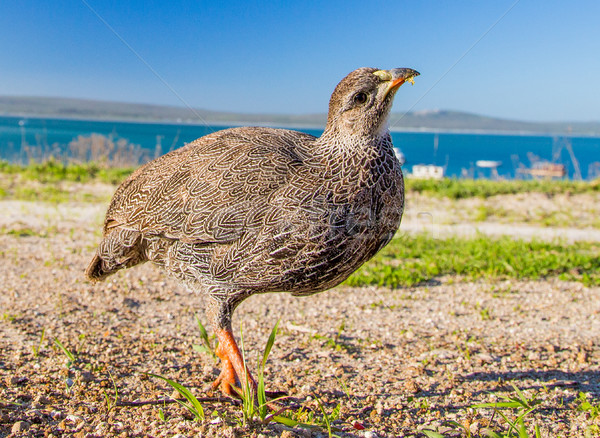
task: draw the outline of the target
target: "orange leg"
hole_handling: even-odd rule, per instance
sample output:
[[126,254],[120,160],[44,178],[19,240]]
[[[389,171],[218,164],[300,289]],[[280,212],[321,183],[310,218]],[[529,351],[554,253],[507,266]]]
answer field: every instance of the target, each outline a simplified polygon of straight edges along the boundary
[[243,358],[232,333],[230,329],[220,328],[216,332],[219,344],[216,350],[216,354],[221,360],[221,373],[212,385],[214,391],[218,386],[224,394],[231,397],[239,397],[239,393],[246,387],[246,378],[252,391],[256,394],[257,385],[250,373],[244,366]]

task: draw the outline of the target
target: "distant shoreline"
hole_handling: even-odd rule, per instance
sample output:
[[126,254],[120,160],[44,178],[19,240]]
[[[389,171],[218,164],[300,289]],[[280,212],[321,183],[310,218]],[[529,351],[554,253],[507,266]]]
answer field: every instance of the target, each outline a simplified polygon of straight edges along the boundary
[[[43,118],[63,120],[73,120],[134,123],[226,126],[265,126],[322,130],[327,120],[327,113],[291,114],[274,114],[242,113],[173,106],[68,98],[31,96],[0,96],[0,114],[8,117]],[[416,132],[489,134],[600,137],[600,121],[524,121],[492,117],[463,111],[434,109],[410,112],[399,109],[389,115],[389,122],[393,132]]]
[[[160,119],[149,119],[106,117],[64,116],[37,114],[11,113],[0,113],[0,117],[43,120],[43,119],[109,123],[119,123],[169,125],[220,127],[224,129],[236,127],[251,126],[276,128],[281,129],[294,129],[323,130],[325,125],[291,123],[285,124],[267,121],[260,123],[253,121],[236,121],[226,122],[219,120],[202,120],[194,121],[190,119],[184,120]],[[600,138],[600,133],[568,133],[518,130],[458,129],[419,127],[390,127],[390,132],[399,133],[462,134],[467,135],[524,136],[584,138]]]

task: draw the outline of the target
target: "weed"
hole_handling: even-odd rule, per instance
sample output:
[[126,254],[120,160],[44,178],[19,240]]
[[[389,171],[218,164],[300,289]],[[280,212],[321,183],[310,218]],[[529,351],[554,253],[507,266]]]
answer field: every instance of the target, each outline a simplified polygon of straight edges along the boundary
[[158,412],[158,417],[163,423],[166,422],[166,417],[163,408],[159,407]]
[[280,423],[293,427],[299,427],[312,429],[323,428],[323,427],[327,429],[329,437],[338,436],[332,433],[336,430],[332,423],[339,418],[341,410],[341,405],[337,404],[330,414],[327,413],[322,403],[316,394],[312,394],[321,412],[321,416],[317,416],[314,411],[301,408],[298,410],[290,413],[292,417],[280,417]]
[[[331,420],[329,415],[326,412],[319,398],[313,392],[313,396],[314,395],[320,410],[323,416],[323,421],[324,421],[327,428],[329,438],[333,437],[332,436]],[[338,410],[339,408],[339,403],[337,406]]]
[[337,377],[336,378],[336,379],[340,385],[340,386],[348,399],[350,399],[352,398],[350,392],[350,391],[347,385],[344,381]]
[[41,335],[40,340],[37,346],[33,345],[32,348],[34,358],[37,358],[41,349],[43,343],[45,338],[45,327],[42,331]]
[[245,353],[243,333],[243,329],[240,324],[240,344],[244,367],[244,382],[240,382],[244,385],[238,393],[242,400],[242,412],[244,424],[246,424],[253,419],[257,411],[255,403],[255,395],[249,378]]
[[210,355],[216,363],[218,358],[215,352],[217,346],[213,347],[206,330],[197,315],[195,315],[196,321],[200,331],[202,345],[194,344],[193,347],[194,350],[202,353],[206,353]]
[[316,340],[324,341],[327,346],[335,350],[336,351],[340,351],[345,350],[349,348],[349,346],[345,344],[338,341],[337,336],[336,338],[332,338],[327,336],[316,333],[312,335],[312,338]]
[[490,312],[489,309],[484,307],[485,308],[481,308],[479,313],[482,320],[490,320],[491,318]]
[[1,319],[4,321],[14,322],[17,319],[18,315],[9,313],[8,312],[4,312],[2,315]]
[[[577,410],[588,413],[591,420],[594,420],[600,417],[600,404],[593,405],[588,399],[586,394],[582,392],[579,392],[577,400],[579,404],[576,408]],[[600,430],[594,430],[599,428],[596,424],[588,426],[589,433],[600,432]]]
[[268,409],[264,379],[264,369],[269,355],[275,340],[280,319],[278,320],[271,332],[264,350],[263,355],[262,362],[259,362],[258,373],[257,395],[258,401],[258,411],[260,419],[264,422],[267,416],[267,409]]
[[[500,433],[488,429],[484,431],[490,438],[525,438],[529,437],[524,420],[531,412],[535,410],[540,401],[534,397],[529,399],[515,384],[511,383],[516,395],[508,396],[501,395],[502,402],[476,404],[470,407],[474,409],[478,409],[493,408],[493,415],[498,414],[503,418],[509,429]],[[513,421],[508,415],[503,412],[503,409],[509,409],[512,411],[516,410],[516,417]],[[534,428],[536,438],[540,438],[540,433],[539,426],[535,423]]]
[[146,375],[157,378],[161,379],[171,386],[173,388],[182,396],[187,400],[187,403],[179,400],[175,401],[185,408],[194,416],[197,421],[203,421],[205,417],[204,409],[198,399],[191,393],[189,389],[178,383],[172,380],[162,376],[156,374],[150,373],[145,373]]
[[263,424],[269,423],[271,421],[281,422],[281,417],[278,415],[283,409],[273,414],[267,414],[270,410],[269,403],[275,402],[268,402],[266,392],[264,380],[264,369],[275,340],[279,323],[279,319],[271,332],[264,350],[262,360],[257,359],[258,366],[257,375],[258,380],[256,394],[251,385],[247,369],[243,339],[243,330],[240,326],[240,345],[243,358],[245,375],[243,390],[238,393],[242,399],[242,410],[244,423],[245,423],[257,416]]
[[105,399],[107,410],[106,417],[109,417],[108,416],[112,410],[116,407],[118,399],[118,389],[115,380],[109,370],[108,373],[113,384],[114,394],[114,395],[113,399],[110,398],[105,390],[103,390],[103,392]]
[[74,354],[69,350],[56,338],[55,337],[54,342],[60,349],[65,355],[67,357],[67,361],[66,365],[68,369],[72,364],[76,363],[76,358]]

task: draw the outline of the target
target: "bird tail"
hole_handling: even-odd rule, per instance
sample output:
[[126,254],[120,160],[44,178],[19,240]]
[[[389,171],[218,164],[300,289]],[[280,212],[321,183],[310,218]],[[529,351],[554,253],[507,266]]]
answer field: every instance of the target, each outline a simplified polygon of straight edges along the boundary
[[86,269],[85,274],[88,279],[94,281],[99,281],[121,269],[127,268],[146,261],[147,260],[143,245],[143,239],[140,233],[128,230],[114,230],[103,238],[94,257]]
[[103,268],[103,262],[100,256],[96,254],[87,268],[85,272],[86,277],[90,280],[95,281],[99,281],[104,279],[114,271],[110,271]]

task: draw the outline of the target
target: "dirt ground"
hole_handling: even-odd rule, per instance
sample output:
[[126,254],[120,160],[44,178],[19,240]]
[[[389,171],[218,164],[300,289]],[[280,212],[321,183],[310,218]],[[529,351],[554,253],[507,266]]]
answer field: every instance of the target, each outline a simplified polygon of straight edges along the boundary
[[[205,323],[202,298],[187,291],[150,264],[124,271],[99,284],[88,283],[82,274],[97,244],[105,204],[50,204],[2,200],[0,210],[0,436],[235,437],[328,437],[319,401],[330,419],[334,434],[344,437],[424,436],[420,430],[429,429],[448,436],[485,436],[485,427],[499,432],[507,428],[500,415],[491,409],[474,409],[473,404],[497,402],[503,396],[516,396],[512,383],[522,390],[527,399],[540,401],[535,410],[524,418],[531,437],[536,423],[543,437],[573,437],[598,436],[600,417],[578,408],[580,391],[597,407],[600,399],[600,289],[554,279],[531,281],[468,282],[449,276],[417,287],[400,289],[340,287],[308,298],[295,298],[287,294],[257,295],[246,300],[235,313],[234,327],[243,327],[244,343],[251,369],[256,370],[256,355],[262,352],[272,327],[280,319],[280,328],[265,371],[267,389],[286,391],[292,398],[281,403],[292,408],[287,414],[322,426],[309,429],[255,421],[244,423],[241,408],[228,400],[204,399],[205,421],[196,421],[186,409],[171,401],[172,387],[144,373],[156,373],[181,383],[199,397],[208,397],[210,384],[218,374],[218,365],[210,355],[193,349],[201,341],[195,314]],[[410,228],[425,202],[409,204],[406,229]],[[55,341],[59,341],[75,357],[73,362]],[[492,222],[471,225],[497,230]],[[441,227],[443,233],[457,230]],[[516,411],[507,410],[510,419]]]

